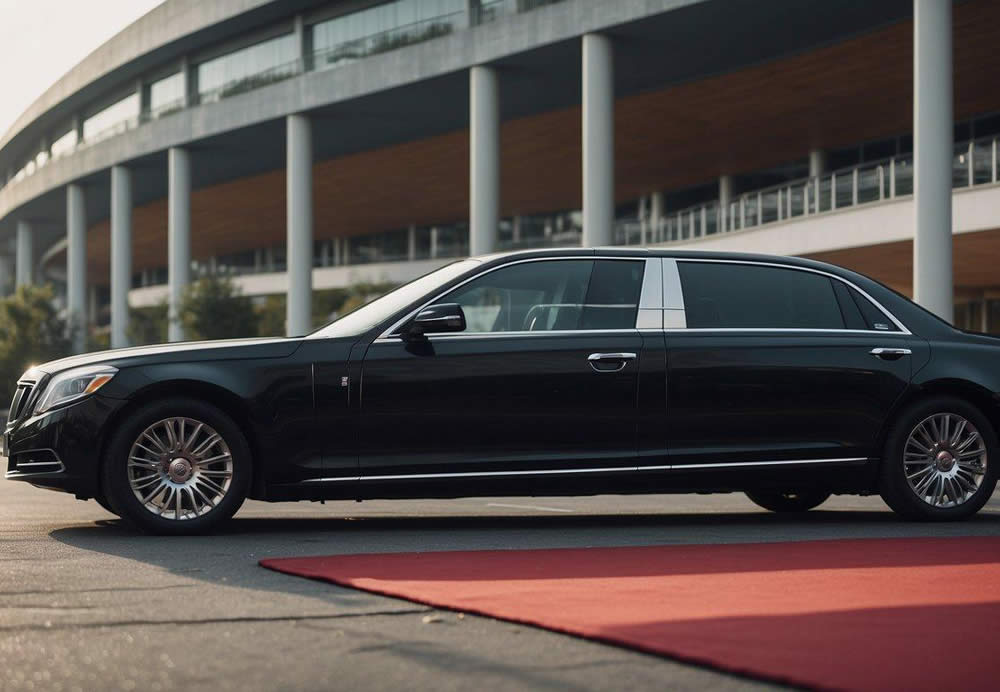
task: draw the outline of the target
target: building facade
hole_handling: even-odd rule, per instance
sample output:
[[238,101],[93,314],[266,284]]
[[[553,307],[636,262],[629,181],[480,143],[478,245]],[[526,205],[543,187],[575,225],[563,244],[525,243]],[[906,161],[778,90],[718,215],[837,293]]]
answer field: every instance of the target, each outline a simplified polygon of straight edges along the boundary
[[664,245],[801,255],[832,261],[874,276],[963,327],[1000,332],[1000,280],[992,267],[1000,252],[1000,97],[990,78],[999,65],[1000,4],[986,0],[845,0],[835,3],[785,0],[168,0],[90,54],[41,96],[0,139],[0,287],[44,281],[57,285],[72,323],[110,326],[112,346],[126,345],[129,308],[169,302],[171,339],[185,338],[176,312],[184,286],[201,274],[231,274],[249,295],[288,294],[287,333],[309,330],[311,291],[363,281],[405,281],[457,257],[508,249],[560,245]]

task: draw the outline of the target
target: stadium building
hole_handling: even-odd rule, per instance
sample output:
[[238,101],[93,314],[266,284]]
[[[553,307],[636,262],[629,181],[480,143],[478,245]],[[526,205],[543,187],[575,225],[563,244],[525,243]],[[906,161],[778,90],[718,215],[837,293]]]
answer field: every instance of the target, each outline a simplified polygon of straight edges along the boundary
[[110,327],[112,345],[126,345],[129,308],[170,303],[170,339],[184,338],[175,311],[183,288],[198,275],[226,273],[249,295],[288,294],[287,330],[294,335],[309,329],[311,291],[365,281],[402,282],[462,255],[554,245],[646,245],[798,255],[836,262],[882,280],[962,327],[1000,332],[1000,187],[998,183],[1000,3],[990,0],[382,0],[168,0],[88,55],[32,104],[0,139],[0,286],[52,281],[74,323]]

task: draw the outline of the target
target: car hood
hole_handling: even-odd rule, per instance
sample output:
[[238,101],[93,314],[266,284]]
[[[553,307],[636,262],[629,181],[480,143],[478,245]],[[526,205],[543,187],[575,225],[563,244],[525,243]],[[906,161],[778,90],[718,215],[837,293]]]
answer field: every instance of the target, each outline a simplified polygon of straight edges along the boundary
[[276,338],[256,339],[239,339],[176,343],[109,350],[72,356],[34,366],[31,370],[51,375],[76,367],[94,365],[128,366],[151,363],[166,363],[184,361],[224,360],[254,358],[278,358],[292,355],[302,342],[302,338]]

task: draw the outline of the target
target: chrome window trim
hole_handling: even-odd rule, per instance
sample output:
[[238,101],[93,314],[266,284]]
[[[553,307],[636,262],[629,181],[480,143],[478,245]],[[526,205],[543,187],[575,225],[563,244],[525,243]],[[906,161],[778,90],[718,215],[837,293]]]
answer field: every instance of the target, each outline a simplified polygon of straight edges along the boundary
[[[420,311],[433,304],[439,299],[464,285],[493,271],[524,263],[546,261],[553,261],[584,260],[588,261],[607,260],[646,262],[648,257],[639,257],[619,256],[595,254],[596,255],[576,255],[552,257],[541,257],[527,258],[503,263],[475,274],[437,294],[431,299],[409,312],[377,337],[373,343],[381,343],[401,341],[400,337],[393,334],[396,330]],[[467,337],[489,335],[509,336],[514,335],[530,335],[535,336],[545,333],[553,333],[554,330],[531,332],[473,332],[461,333]],[[568,334],[594,332],[598,333],[629,332],[635,332],[634,328],[624,330],[560,330],[560,333]],[[640,305],[643,298],[640,292]],[[460,334],[451,334],[452,338]],[[645,275],[642,285],[645,286]],[[428,338],[434,335],[428,334]]]
[[[682,262],[690,262],[724,264],[736,264],[771,267],[813,273],[839,281],[858,292],[888,318],[896,326],[899,331],[833,329],[761,327],[749,328],[692,328],[686,327],[666,330],[672,332],[744,332],[748,331],[771,332],[808,332],[857,333],[888,335],[896,334],[903,335],[913,335],[910,330],[886,308],[868,293],[849,280],[829,272],[809,267],[802,267],[784,263],[749,260],[677,257],[672,267],[677,271],[677,285],[683,311],[683,296],[677,263]],[[664,265],[666,271],[668,266]]]
[[863,462],[870,461],[869,457],[850,457],[848,458],[790,460],[746,462],[732,462],[712,464],[682,464],[655,466],[635,466],[553,469],[499,471],[426,473],[422,474],[398,474],[363,476],[359,475],[309,479],[299,482],[303,484],[341,482],[361,482],[370,481],[432,479],[441,478],[503,477],[516,476],[576,474],[595,473],[631,472],[655,470],[673,470],[738,467],[751,467],[784,465],[831,464]]

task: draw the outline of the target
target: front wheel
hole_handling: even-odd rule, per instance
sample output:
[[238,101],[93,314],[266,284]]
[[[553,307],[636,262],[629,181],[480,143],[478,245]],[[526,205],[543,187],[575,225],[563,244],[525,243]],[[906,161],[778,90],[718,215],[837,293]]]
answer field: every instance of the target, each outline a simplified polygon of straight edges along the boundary
[[820,505],[830,497],[830,493],[822,490],[786,491],[778,491],[763,490],[759,491],[746,491],[747,497],[757,505],[774,512],[782,513],[803,512],[810,510]]
[[957,520],[971,517],[988,501],[996,486],[1000,456],[996,434],[989,420],[975,407],[963,400],[951,397],[934,397],[911,405],[901,413],[888,433],[880,475],[880,489],[882,497],[895,512],[909,519],[924,520]]
[[172,398],[144,406],[126,420],[112,438],[104,464],[103,483],[107,498],[114,512],[145,531],[159,534],[188,535],[206,532],[232,516],[242,504],[249,488],[251,465],[249,447],[240,429],[224,412],[204,402],[182,398]]

